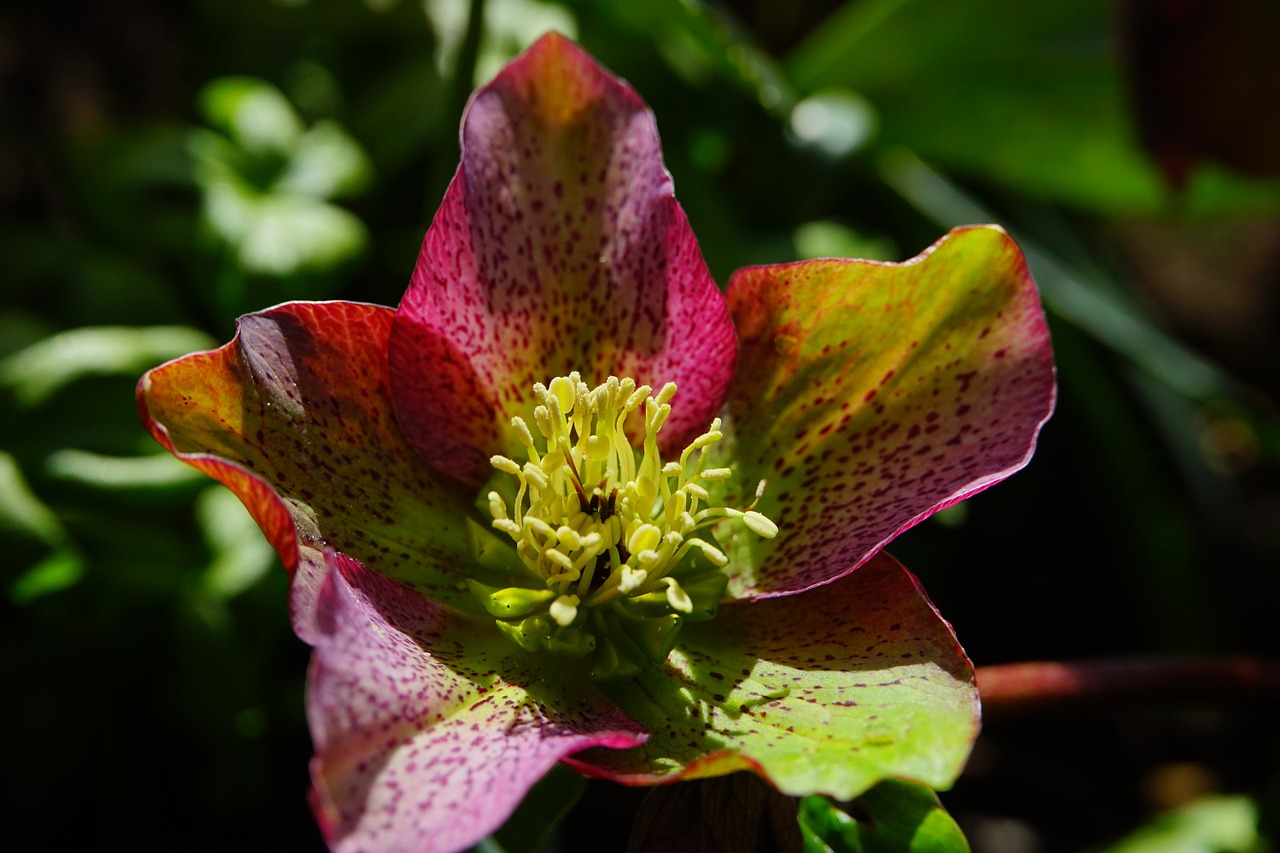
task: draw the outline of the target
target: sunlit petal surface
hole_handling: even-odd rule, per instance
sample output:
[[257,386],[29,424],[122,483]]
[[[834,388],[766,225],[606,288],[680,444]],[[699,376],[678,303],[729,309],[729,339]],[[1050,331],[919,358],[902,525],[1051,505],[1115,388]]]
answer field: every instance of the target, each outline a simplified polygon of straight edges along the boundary
[[960,772],[978,728],[978,697],[969,660],[912,575],[884,553],[853,574],[816,592],[725,607],[714,621],[685,627],[679,644],[665,666],[628,681],[605,684],[606,692],[652,733],[641,748],[622,751],[591,750],[567,761],[584,772],[636,784],[718,775],[740,769],[755,769],[786,794],[824,793],[840,799],[852,798],[886,777],[909,778],[936,788],[948,788]]
[[772,541],[735,533],[729,544],[732,596],[743,597],[778,595],[814,587],[854,569],[900,532],[941,509],[992,485],[1025,465],[1055,401],[1055,381],[1050,342],[1037,292],[1020,251],[1003,230],[982,227],[957,229],[920,256],[901,264],[832,260],[742,270],[733,277],[728,294],[741,342],[738,375],[726,407],[734,445],[726,451],[735,466],[737,501],[747,503],[761,480],[767,484],[758,508],[777,523],[781,533]]

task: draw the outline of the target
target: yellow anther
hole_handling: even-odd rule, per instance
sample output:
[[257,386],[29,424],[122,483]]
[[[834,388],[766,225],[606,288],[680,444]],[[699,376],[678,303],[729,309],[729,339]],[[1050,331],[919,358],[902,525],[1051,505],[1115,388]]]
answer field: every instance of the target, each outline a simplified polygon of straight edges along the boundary
[[652,388],[646,384],[635,389],[627,398],[622,408],[626,412],[630,412],[636,409],[647,399],[651,392]]
[[688,483],[683,488],[684,491],[702,501],[706,502],[710,500],[709,494],[706,489],[694,483]]
[[624,565],[621,569],[621,575],[618,587],[620,592],[625,595],[630,593],[644,584],[648,577],[648,573],[643,569]]
[[692,601],[687,593],[683,590],[675,579],[670,577],[665,577],[661,580],[667,587],[666,595],[668,602],[674,610],[684,613],[691,613],[693,609]]
[[532,532],[536,532],[543,541],[551,540],[555,538],[555,529],[540,518],[532,515],[526,514],[523,519],[524,527]]
[[677,391],[677,385],[673,382],[666,382],[656,397],[658,404],[666,404],[672,399]]
[[719,481],[727,479],[732,475],[732,470],[726,467],[706,469],[700,473],[700,479],[710,481]]
[[549,388],[550,394],[554,396],[562,413],[568,413],[573,409],[576,401],[576,385],[577,375],[575,374],[570,377],[557,377],[551,381]]
[[546,473],[537,465],[531,462],[526,462],[522,470],[525,476],[532,485],[539,489],[546,490],[549,481]]
[[508,518],[507,511],[505,503],[497,491],[490,491],[487,496],[488,505],[491,518],[496,521]]
[[567,525],[563,525],[556,529],[557,540],[562,547],[570,551],[577,550],[582,547],[582,536],[576,531]]
[[776,524],[761,513],[752,510],[743,513],[742,518],[743,522],[751,531],[764,538],[771,539],[778,535],[779,530]]
[[647,475],[641,473],[634,482],[634,486],[637,497],[646,502],[651,502],[657,497],[657,487],[651,478]]
[[720,567],[727,565],[728,561],[728,557],[720,550],[704,540],[695,538],[689,540],[689,543],[699,548],[702,552],[715,566]]
[[646,429],[649,434],[656,434],[665,423],[671,411],[671,406],[663,404],[661,405],[656,404],[651,401],[646,405]]
[[499,455],[493,455],[490,460],[491,464],[495,469],[514,476],[520,476],[521,468],[515,461],[507,457]]
[[548,407],[544,405],[537,405],[534,410],[535,423],[540,433],[546,438],[551,439],[555,434],[555,432]]
[[518,416],[512,418],[511,425],[516,434],[519,441],[527,448],[533,448],[534,441],[528,426],[525,420]]
[[676,518],[684,514],[688,504],[687,495],[683,490],[672,493],[670,500],[668,518]]
[[560,471],[565,465],[565,456],[564,451],[557,447],[553,447],[540,459],[539,466],[543,472],[549,475]]
[[577,595],[560,595],[550,606],[549,614],[556,623],[562,627],[567,627],[572,624],[577,615],[577,607],[580,601]]
[[514,539],[519,540],[522,534],[522,528],[515,522],[506,518],[494,519],[492,526],[499,531],[507,534]]
[[653,524],[644,523],[637,527],[628,540],[627,547],[628,551],[634,554],[655,548],[662,541],[662,531]]
[[723,439],[723,433],[717,428],[703,434],[694,440],[683,453],[687,454],[693,451],[702,449]]
[[573,561],[565,554],[561,551],[555,548],[549,548],[543,552],[545,557],[549,560],[567,571],[572,572],[574,569]]
[[587,437],[583,445],[587,458],[594,462],[601,462],[606,460],[613,448],[611,442],[607,439],[599,435],[592,435]]

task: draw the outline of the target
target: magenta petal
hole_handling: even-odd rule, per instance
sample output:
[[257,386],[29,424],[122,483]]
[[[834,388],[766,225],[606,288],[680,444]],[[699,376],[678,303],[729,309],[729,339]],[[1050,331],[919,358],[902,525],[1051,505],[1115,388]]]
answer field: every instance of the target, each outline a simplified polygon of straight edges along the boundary
[[533,784],[560,758],[589,746],[632,748],[647,739],[644,730],[598,694],[589,679],[564,679],[563,685],[534,668],[541,660],[523,655],[491,626],[443,608],[409,588],[381,576],[342,554],[326,553],[330,568],[315,603],[314,655],[309,684],[308,714],[316,751],[312,766],[315,811],[334,851],[376,850],[382,852],[424,853],[465,849],[498,829]]
[[432,466],[476,484],[490,476],[489,456],[509,450],[507,425],[513,415],[531,415],[531,386],[577,369],[590,385],[616,374],[656,386],[673,380],[680,388],[662,436],[666,448],[682,448],[718,411],[727,391],[735,355],[734,331],[724,300],[710,277],[664,166],[654,119],[634,91],[565,39],[549,34],[475,95],[463,121],[461,166],[424,241],[412,282],[399,308],[390,344],[390,365],[397,415],[408,439]]
[[[186,356],[149,371],[138,383],[137,398],[141,418],[155,438],[182,460],[226,484],[245,503],[293,575],[296,592],[315,587],[324,574],[322,550],[327,547],[345,552],[372,568],[461,608],[475,605],[471,596],[458,588],[475,549],[468,523],[472,493],[425,465],[400,432],[391,409],[385,353],[393,316],[390,308],[346,302],[290,303],[239,319],[236,340],[216,350]],[[308,640],[306,612],[295,595],[295,628]]]

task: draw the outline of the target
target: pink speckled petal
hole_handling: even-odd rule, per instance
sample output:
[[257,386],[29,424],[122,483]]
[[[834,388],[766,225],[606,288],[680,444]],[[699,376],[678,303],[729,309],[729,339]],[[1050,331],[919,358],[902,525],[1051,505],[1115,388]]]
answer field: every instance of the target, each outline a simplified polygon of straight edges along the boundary
[[735,436],[736,483],[728,499],[748,503],[760,479],[768,482],[759,509],[779,524],[780,534],[772,541],[730,533],[731,593],[735,598],[780,595],[807,589],[852,571],[901,531],[1008,476],[1028,463],[1040,428],[1053,409],[1055,390],[1051,345],[1036,289],[1017,245],[997,227],[957,228],[917,258],[898,265],[858,261],[822,261],[742,270],[732,278],[728,295],[741,340],[739,378],[726,405],[729,427]]
[[[218,350],[186,356],[150,371],[140,381],[136,397],[142,419],[155,438],[178,457],[227,485],[244,501],[290,570],[297,568],[292,583],[313,591],[323,573],[322,548],[329,546],[354,556],[371,567],[462,607],[475,607],[470,595],[456,591],[460,570],[472,559],[465,518],[474,498],[451,479],[429,469],[404,439],[395,422],[389,398],[385,351],[394,311],[384,307],[334,302],[289,304],[239,319],[236,340]],[[299,633],[307,640],[306,625],[298,623]]]
[[316,640],[308,694],[308,714],[317,753],[312,765],[315,811],[334,852],[426,853],[463,850],[498,829],[533,784],[563,756],[586,747],[632,748],[645,740],[644,730],[601,697],[588,678],[557,677],[535,667],[547,659],[524,655],[490,625],[439,606],[410,589],[367,570],[348,557],[330,553],[331,568],[316,602]]
[[883,552],[860,570],[817,592],[725,606],[713,621],[686,626],[667,664],[630,680],[603,684],[604,691],[652,733],[642,747],[623,751],[589,750],[565,761],[583,772],[633,784],[648,784],[721,775],[741,769],[755,770],[786,795],[822,794],[849,800],[886,778],[912,779],[933,788],[949,788],[961,771],[979,727],[979,704],[972,665],[913,576]]
[[575,44],[548,34],[474,96],[463,124],[461,166],[425,239],[412,282],[397,312],[389,356],[398,418],[411,442],[433,466],[474,484],[489,478],[489,456],[523,449],[509,442],[508,424],[513,415],[531,416],[531,386],[577,369],[591,385],[613,374],[656,386],[674,380],[681,388],[661,437],[665,448],[681,448],[704,428],[723,403],[732,371],[736,343],[727,308],[707,270],[663,164],[654,118],[631,88],[602,69]]

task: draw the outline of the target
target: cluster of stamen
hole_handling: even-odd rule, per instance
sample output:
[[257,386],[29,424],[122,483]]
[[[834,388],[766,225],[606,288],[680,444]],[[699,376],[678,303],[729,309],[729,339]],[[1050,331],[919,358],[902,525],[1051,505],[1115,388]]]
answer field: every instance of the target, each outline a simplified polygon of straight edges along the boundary
[[[662,462],[656,437],[670,414],[676,384],[667,382],[655,395],[651,387],[615,377],[592,389],[576,373],[534,386],[537,441],[523,418],[513,418],[511,426],[526,454],[523,464],[505,456],[493,456],[493,467],[515,479],[515,496],[493,490],[486,495],[493,527],[511,538],[523,570],[518,586],[495,587],[473,582],[471,588],[507,635],[524,648],[578,657],[594,652],[593,676],[623,675],[667,657],[681,623],[712,618],[727,585],[726,555],[701,534],[724,519],[737,518],[755,534],[771,539],[778,532],[775,524],[759,512],[714,505],[707,486],[731,477],[729,468],[708,468],[708,449],[723,437],[718,418],[680,454],[679,461]],[[637,454],[625,430],[633,414],[643,421],[643,443]]]

